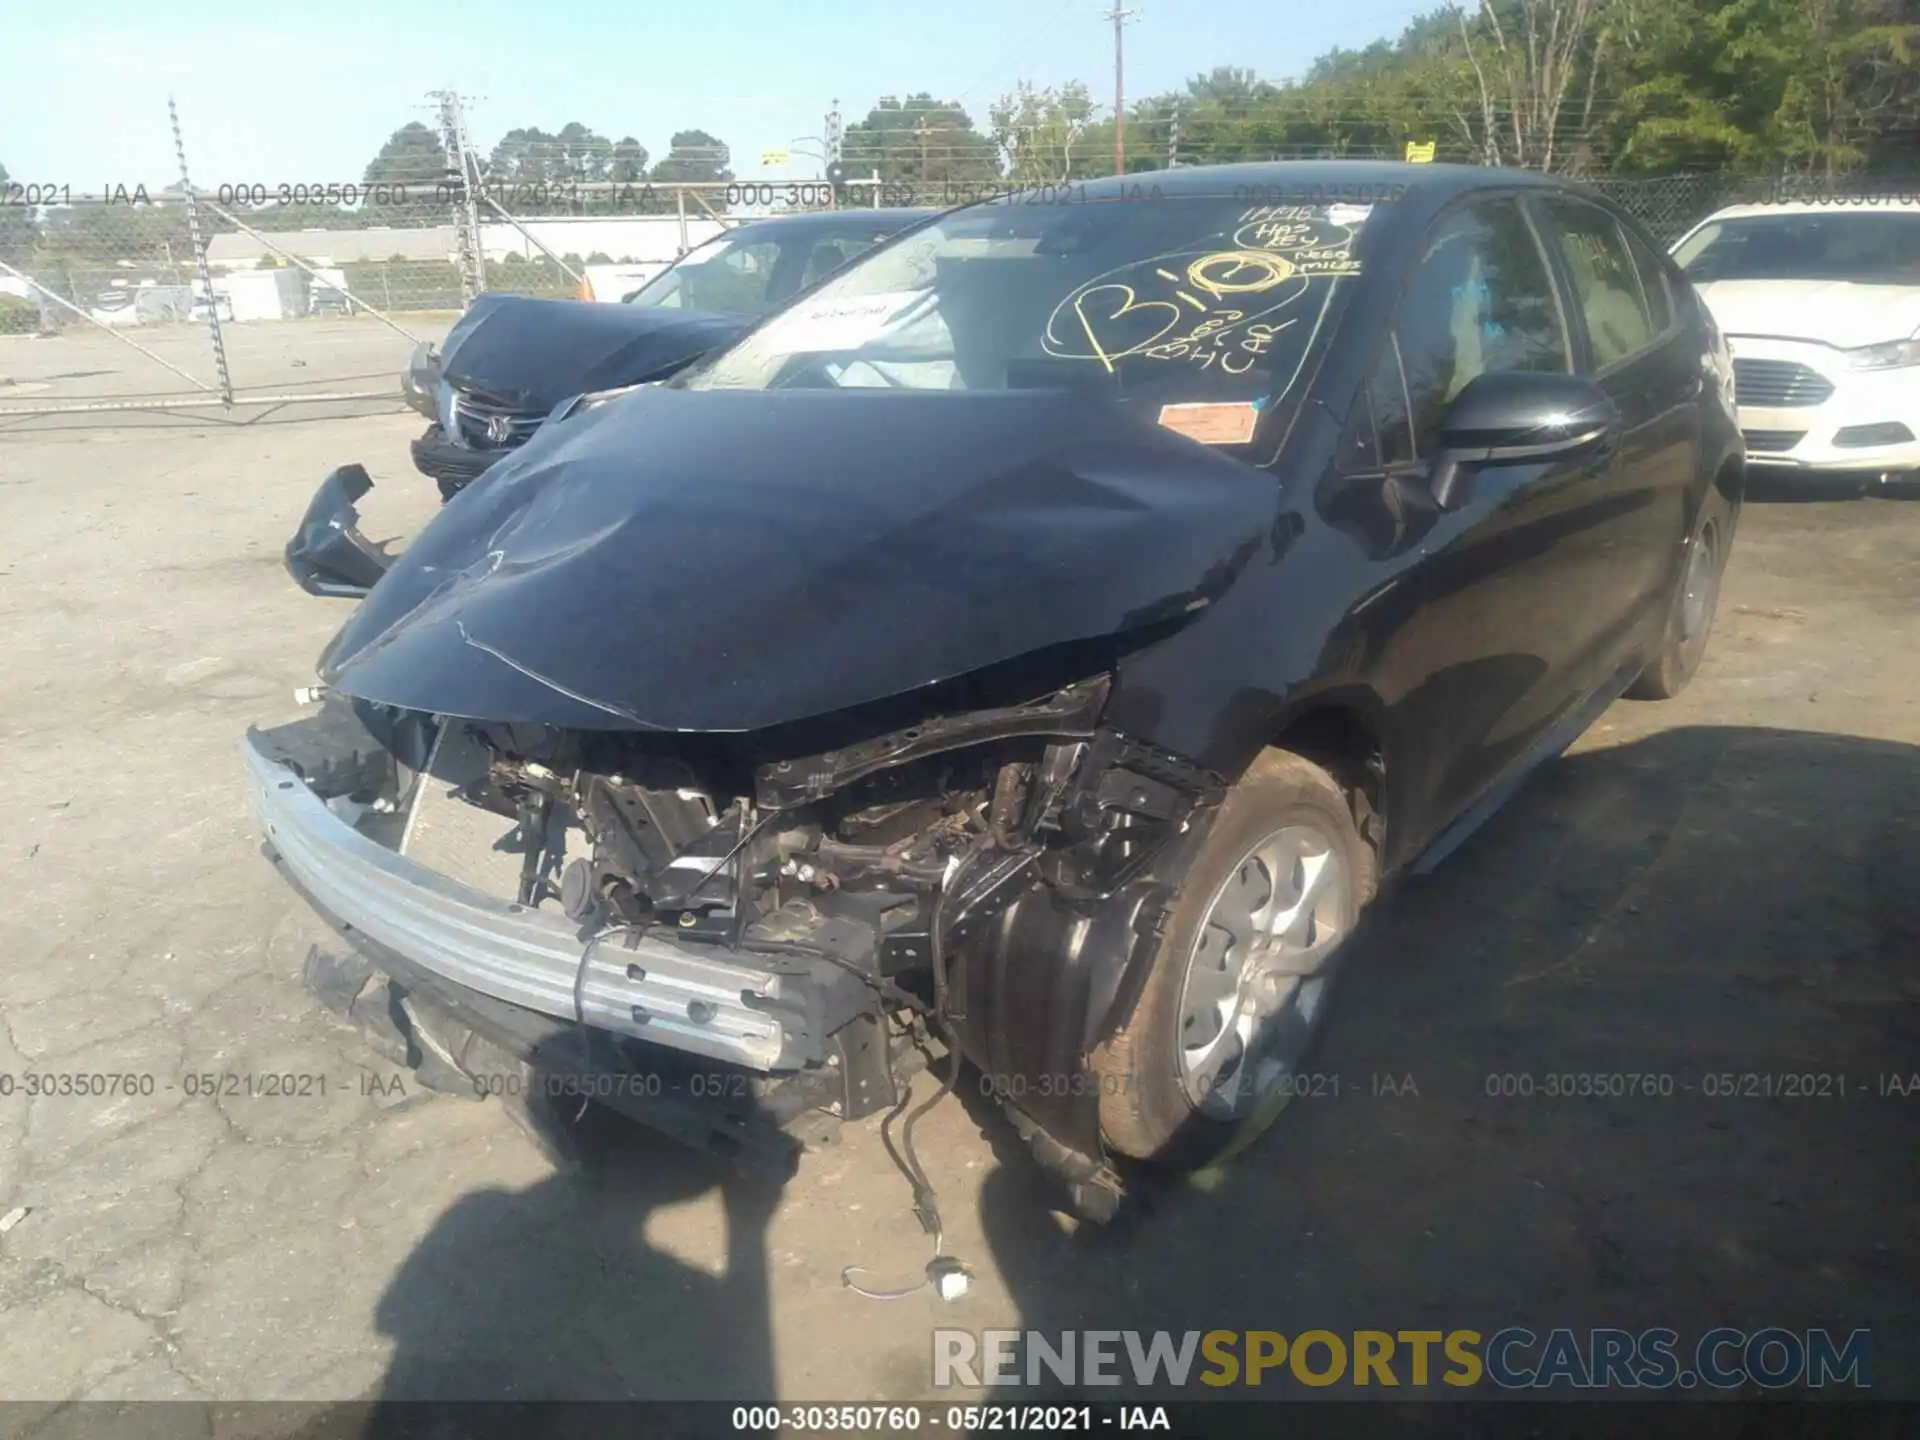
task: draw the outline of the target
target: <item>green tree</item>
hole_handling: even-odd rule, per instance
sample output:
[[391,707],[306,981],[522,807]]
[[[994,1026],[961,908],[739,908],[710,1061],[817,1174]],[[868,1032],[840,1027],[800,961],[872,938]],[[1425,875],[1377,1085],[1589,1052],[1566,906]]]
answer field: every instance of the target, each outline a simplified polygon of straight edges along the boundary
[[1873,160],[1911,159],[1920,106],[1920,6],[1907,0],[1682,0],[1665,8],[1650,5],[1636,17],[1638,46],[1621,58],[1618,101],[1602,123],[1623,171],[1646,173],[1682,166],[1742,171],[1783,170],[1833,178]]
[[672,136],[668,154],[654,166],[649,178],[658,183],[729,182],[735,178],[730,168],[730,150],[726,144],[703,130],[691,129],[677,132]]
[[1090,92],[1085,84],[1075,81],[1058,88],[1039,88],[1021,81],[1012,92],[1004,95],[989,108],[989,133],[1004,162],[1007,181],[1017,189],[1060,183],[1090,175],[1111,172],[1110,148],[1104,171],[1089,162],[1087,136],[1094,110]]
[[563,184],[607,179],[612,160],[613,144],[578,121],[568,123],[555,133],[535,127],[515,128],[505,133],[492,149],[485,166],[489,179],[510,184]]
[[363,172],[363,183],[371,184],[431,185],[446,179],[449,172],[446,150],[439,134],[419,121],[412,121],[395,130]]
[[993,140],[979,132],[966,110],[953,102],[936,101],[928,92],[918,92],[903,100],[884,96],[863,119],[846,127],[840,153],[851,175],[865,179],[877,171],[882,182],[934,194],[946,187],[969,188],[991,184],[999,177],[999,164]]
[[551,183],[558,179],[559,137],[536,127],[517,127],[507,131],[492,149],[484,166],[488,180],[505,184],[532,184]]
[[648,152],[638,140],[630,136],[621,139],[613,146],[609,179],[617,183],[624,184],[643,182],[647,176]]
[[[1875,164],[1912,167],[1920,158],[1920,0],[1447,0],[1408,23],[1397,37],[1321,55],[1298,81],[1268,81],[1243,68],[1221,67],[1128,107],[1126,155],[1129,171],[1163,166],[1171,155],[1186,165],[1314,156],[1401,155],[1408,141],[1437,141],[1441,157],[1597,175],[1649,175],[1675,171],[1787,172],[1832,177]],[[1097,114],[1083,85],[1050,91],[1023,84],[993,107],[990,132],[1016,184],[1111,173],[1113,118]]]
[[603,182],[610,178],[614,149],[614,143],[578,122],[568,122],[556,137],[556,165],[563,179],[580,182]]

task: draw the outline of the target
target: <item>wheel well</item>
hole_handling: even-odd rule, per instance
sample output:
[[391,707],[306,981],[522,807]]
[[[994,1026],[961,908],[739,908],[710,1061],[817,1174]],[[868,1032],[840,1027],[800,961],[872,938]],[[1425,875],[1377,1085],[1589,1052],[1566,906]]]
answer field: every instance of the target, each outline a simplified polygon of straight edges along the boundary
[[1714,477],[1714,487],[1733,508],[1738,508],[1744,496],[1746,480],[1746,467],[1739,457],[1728,457]]
[[1384,792],[1385,756],[1374,728],[1360,711],[1347,705],[1325,705],[1290,719],[1272,741],[1273,747],[1297,754],[1324,768],[1348,796],[1360,832],[1378,849],[1381,843],[1386,817]]

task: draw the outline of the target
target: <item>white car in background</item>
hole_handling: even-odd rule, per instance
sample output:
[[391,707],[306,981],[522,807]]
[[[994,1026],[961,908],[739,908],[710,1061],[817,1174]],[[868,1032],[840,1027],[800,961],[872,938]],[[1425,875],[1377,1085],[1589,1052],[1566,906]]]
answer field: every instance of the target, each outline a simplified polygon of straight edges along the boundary
[[1695,286],[1732,349],[1739,420],[1753,474],[1888,483],[1920,480],[1920,201],[1876,201],[1748,205],[1725,208],[1699,224],[1673,246],[1672,255]]

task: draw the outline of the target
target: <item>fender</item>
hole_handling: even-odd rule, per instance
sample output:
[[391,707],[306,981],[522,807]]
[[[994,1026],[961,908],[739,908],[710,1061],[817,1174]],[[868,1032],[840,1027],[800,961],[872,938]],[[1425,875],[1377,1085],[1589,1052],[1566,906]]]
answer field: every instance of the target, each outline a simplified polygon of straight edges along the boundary
[[[1059,814],[1069,844],[1035,852],[1017,880],[995,882],[1004,899],[972,908],[952,928],[954,1027],[964,1053],[983,1072],[982,1089],[1032,1122],[1079,1161],[1097,1165],[1101,1150],[1098,1085],[1087,1059],[1133,1005],[1162,935],[1165,915],[1225,793],[1224,781],[1176,757],[1110,731],[1077,748],[1083,752]],[[1136,853],[1114,856],[1103,842],[1127,830],[1132,820],[1156,831]],[[1070,1168],[1042,1154],[1054,1169]]]

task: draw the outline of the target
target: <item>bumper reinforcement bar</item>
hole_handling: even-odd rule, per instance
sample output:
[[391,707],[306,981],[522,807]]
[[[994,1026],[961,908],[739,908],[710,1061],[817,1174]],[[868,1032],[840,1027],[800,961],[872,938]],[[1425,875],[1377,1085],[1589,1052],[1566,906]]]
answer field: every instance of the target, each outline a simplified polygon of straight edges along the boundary
[[263,751],[252,732],[241,742],[251,800],[271,850],[297,883],[333,919],[450,982],[513,1005],[763,1072],[791,1068],[800,1061],[779,1012],[800,998],[783,993],[804,978],[741,964],[648,934],[604,933],[584,939],[566,917],[491,897],[419,865],[358,831],[330,809],[292,770]]

